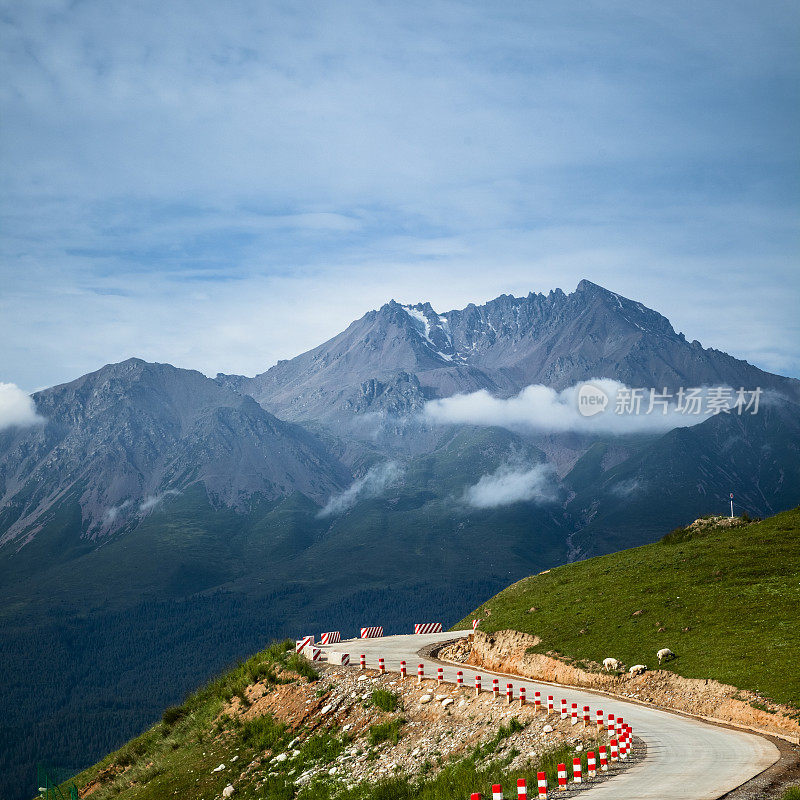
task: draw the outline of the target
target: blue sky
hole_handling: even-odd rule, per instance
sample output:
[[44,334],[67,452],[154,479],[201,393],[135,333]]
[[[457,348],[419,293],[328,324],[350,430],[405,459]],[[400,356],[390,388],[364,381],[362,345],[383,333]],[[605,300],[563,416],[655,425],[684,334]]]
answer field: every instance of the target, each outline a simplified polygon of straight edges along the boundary
[[774,371],[800,377],[800,213],[800,58],[800,6],[793,2],[444,2],[362,3],[14,1],[1,3],[0,157],[0,379],[32,391],[133,355],[201,370],[252,374],[315,345],[390,298],[405,302],[429,300],[441,311],[509,293],[571,289],[584,277],[658,309],[688,336]]

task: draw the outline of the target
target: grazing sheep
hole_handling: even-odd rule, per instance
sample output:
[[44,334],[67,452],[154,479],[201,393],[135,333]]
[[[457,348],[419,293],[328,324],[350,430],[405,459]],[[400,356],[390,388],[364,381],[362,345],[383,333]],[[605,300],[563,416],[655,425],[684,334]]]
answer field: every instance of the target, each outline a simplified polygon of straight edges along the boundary
[[673,659],[676,657],[673,651],[668,648],[663,648],[656,653],[660,665],[665,660]]
[[646,671],[647,671],[646,665],[638,664],[633,666],[629,670],[629,674],[633,676],[636,675],[640,675]]
[[614,658],[609,658],[603,659],[603,667],[606,671],[619,670],[622,666],[621,662]]

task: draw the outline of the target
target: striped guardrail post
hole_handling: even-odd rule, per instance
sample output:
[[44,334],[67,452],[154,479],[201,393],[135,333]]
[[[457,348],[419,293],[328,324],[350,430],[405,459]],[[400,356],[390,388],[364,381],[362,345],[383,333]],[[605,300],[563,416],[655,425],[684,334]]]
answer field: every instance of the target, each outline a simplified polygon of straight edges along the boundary
[[365,654],[361,654],[360,657],[360,669],[365,671],[366,667],[366,658]]
[[493,697],[496,701],[499,697],[499,679],[494,678],[492,684]]
[[458,689],[462,689],[464,683],[463,676],[463,672],[459,669],[456,674],[456,684]]
[[554,713],[554,700],[553,696],[548,696],[547,701],[548,715]]
[[565,720],[568,716],[567,705],[567,700],[563,698],[561,700],[561,707],[560,716],[561,720]]
[[492,787],[492,800],[503,800],[503,796],[502,787],[500,784],[494,784]]
[[600,745],[598,749],[600,764],[601,771],[606,772],[608,768],[607,749],[605,745]]
[[616,733],[615,726],[615,714],[609,713],[607,717],[607,726],[609,738],[614,737]]
[[600,708],[596,712],[596,717],[598,732],[602,732],[604,728],[603,712]]
[[610,760],[613,762],[618,762],[619,758],[618,742],[616,738],[612,738],[609,743],[610,747]]
[[583,706],[583,717],[584,729],[588,728],[590,721],[590,706]]
[[481,692],[481,675],[477,674],[475,676],[475,692],[476,698]]
[[523,777],[517,780],[517,788],[518,800],[527,800],[528,797],[527,792],[527,786],[526,781]]
[[519,690],[519,701],[521,707],[525,706],[526,702],[526,689],[523,685]]
[[573,757],[573,778],[575,783],[582,783],[582,765],[580,757]]
[[378,662],[378,669],[380,674],[385,674],[385,662],[383,657],[379,657]]
[[535,714],[539,713],[541,706],[541,694],[539,691],[535,691],[534,696],[534,702]]
[[596,777],[596,756],[593,750],[587,753],[587,774],[589,779]]
[[400,671],[401,681],[405,680],[407,676],[407,672],[406,661],[404,660],[400,662]]
[[507,704],[511,706],[513,699],[513,687],[512,683],[507,683],[506,688],[506,696]]
[[437,685],[442,686],[440,685],[444,682],[443,669],[442,667],[438,667],[437,670]]
[[567,787],[567,777],[566,764],[561,763],[557,765],[558,787],[560,791],[566,791]]
[[577,703],[571,703],[571,725],[575,726],[578,722],[578,707]]
[[418,680],[418,685],[423,683],[424,675],[424,664],[420,663],[418,666],[417,674]]
[[539,800],[547,800],[547,780],[546,773],[540,770],[537,774],[538,794]]

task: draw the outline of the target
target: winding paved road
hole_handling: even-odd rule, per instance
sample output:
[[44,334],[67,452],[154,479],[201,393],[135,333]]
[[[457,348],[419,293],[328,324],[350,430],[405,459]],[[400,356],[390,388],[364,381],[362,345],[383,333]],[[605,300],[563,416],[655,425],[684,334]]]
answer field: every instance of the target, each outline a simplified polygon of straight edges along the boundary
[[[591,707],[593,716],[596,708],[622,716],[632,727],[635,734],[647,743],[647,758],[592,790],[592,797],[619,800],[715,800],[775,763],[780,753],[771,741],[757,735],[721,727],[623,700],[567,687],[554,691],[554,685],[513,678],[515,696],[519,686],[525,686],[530,700],[538,689],[544,698],[549,694],[556,696],[556,704],[562,695],[572,702]],[[377,668],[378,658],[383,656],[388,671],[399,671],[401,659],[406,661],[409,676],[415,678],[418,663],[425,664],[426,677],[436,676],[437,662],[419,656],[418,652],[425,647],[472,633],[465,631],[422,635],[403,635],[372,639],[356,639],[321,648],[349,653],[357,669],[360,654],[366,654],[368,667]],[[464,674],[465,685],[473,686],[475,674],[492,675],[489,671],[460,666]],[[444,665],[445,681],[454,683],[457,667]],[[492,684],[484,679],[484,690]]]

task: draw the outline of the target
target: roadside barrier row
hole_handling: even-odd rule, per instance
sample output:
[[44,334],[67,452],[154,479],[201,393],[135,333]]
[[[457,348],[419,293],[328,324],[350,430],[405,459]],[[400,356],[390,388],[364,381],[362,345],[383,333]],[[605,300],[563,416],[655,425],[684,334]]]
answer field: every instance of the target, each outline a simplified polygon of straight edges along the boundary
[[[414,624],[414,634],[418,635],[436,633],[442,633],[443,627],[442,622],[427,622]],[[330,631],[319,634],[319,645],[324,646],[342,642],[342,639],[340,631]],[[377,626],[365,627],[360,629],[360,638],[379,638],[384,636],[383,627]],[[308,644],[315,645],[314,635],[309,635],[297,640],[297,652],[300,652]]]

